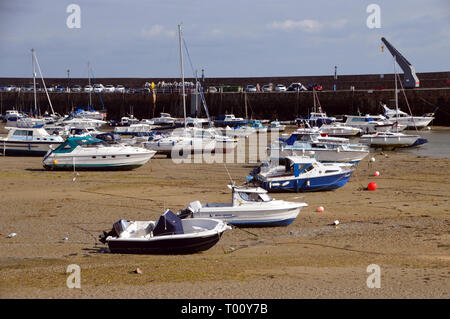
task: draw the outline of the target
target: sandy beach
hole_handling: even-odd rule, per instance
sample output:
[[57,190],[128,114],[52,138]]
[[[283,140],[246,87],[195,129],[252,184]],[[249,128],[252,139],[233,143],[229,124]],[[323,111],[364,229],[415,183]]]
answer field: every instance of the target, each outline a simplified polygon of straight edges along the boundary
[[[74,183],[74,172],[47,171],[42,168],[42,158],[0,156],[0,298],[450,298],[450,159],[426,157],[404,152],[374,151],[360,163],[350,180],[345,186],[334,191],[307,193],[272,193],[273,198],[306,202],[309,206],[304,208],[294,222],[286,227],[232,229],[224,233],[221,239],[213,248],[199,254],[164,256],[111,254],[97,239],[103,230],[109,230],[114,222],[123,218],[131,220],[154,220],[167,208],[177,211],[196,199],[202,202],[230,202],[231,195],[227,185],[230,181],[223,164],[174,164],[172,160],[158,155],[140,169],[122,172],[81,172]],[[236,184],[242,184],[252,168],[258,165],[250,163],[226,164]],[[81,289],[69,289],[66,284],[67,276],[66,269],[71,263],[81,266]],[[372,264],[380,265],[381,273],[381,288],[367,288],[367,267]],[[378,189],[373,191],[364,190],[371,181],[377,182]],[[317,206],[324,206],[324,213],[317,212]],[[7,239],[9,233],[17,233],[15,237]],[[339,226],[331,225],[335,220],[339,220]],[[380,176],[374,177],[374,171],[380,171]],[[134,273],[138,267],[142,274]],[[368,162],[372,156],[376,162]]]

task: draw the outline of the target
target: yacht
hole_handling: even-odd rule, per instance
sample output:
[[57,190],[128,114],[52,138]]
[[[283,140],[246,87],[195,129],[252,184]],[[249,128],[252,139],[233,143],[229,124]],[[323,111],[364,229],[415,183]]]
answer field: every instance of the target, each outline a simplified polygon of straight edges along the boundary
[[49,134],[43,127],[35,128],[5,127],[8,131],[8,135],[4,138],[0,138],[0,148],[2,153],[8,155],[17,155],[40,156],[45,155],[50,148],[50,145],[60,145],[64,140],[62,136]]
[[143,148],[120,144],[111,144],[99,139],[89,136],[81,137],[70,137],[56,148],[48,151],[43,160],[43,166],[47,169],[73,170],[77,169],[102,170],[128,170],[136,168],[145,164],[154,156],[156,152]]
[[430,122],[435,118],[432,116],[412,116],[398,109],[398,112],[394,109],[389,109],[386,104],[382,104],[383,109],[384,111],[384,115],[389,119],[396,121],[400,124],[406,126],[406,128],[413,128],[422,129],[430,124]]

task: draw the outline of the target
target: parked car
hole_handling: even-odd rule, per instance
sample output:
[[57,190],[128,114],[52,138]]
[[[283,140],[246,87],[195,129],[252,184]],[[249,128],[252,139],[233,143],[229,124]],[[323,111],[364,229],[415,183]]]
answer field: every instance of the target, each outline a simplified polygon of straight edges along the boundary
[[257,89],[255,85],[247,85],[245,89],[247,92],[257,92]]
[[125,87],[122,85],[117,85],[115,88],[115,92],[118,93],[125,93]]
[[94,92],[99,93],[103,92],[104,88],[105,87],[101,84],[95,84],[93,88]]
[[287,91],[287,89],[285,85],[281,84],[277,84],[275,88],[275,91],[279,92],[283,92]]
[[84,92],[93,92],[93,87],[90,85],[86,85],[84,88]]
[[216,87],[209,87],[208,90],[209,93],[217,93],[218,91]]
[[317,83],[311,84],[312,83],[308,84],[308,90],[312,90],[311,91],[314,89],[316,91],[322,91],[323,89],[323,87],[319,84],[315,84]]
[[55,87],[51,86],[50,86],[48,88],[47,86],[47,91],[50,92],[55,92]]
[[74,85],[71,90],[73,92],[80,92],[82,91],[82,87],[79,85]]
[[114,93],[115,91],[115,87],[112,85],[107,85],[103,88],[103,92],[110,93]]
[[5,91],[8,92],[14,92],[16,89],[17,88],[13,85],[8,85],[7,87],[6,85]]
[[287,91],[306,91],[307,89],[302,83],[298,82],[294,83],[292,83],[287,89]]
[[60,92],[65,92],[66,90],[66,88],[64,86],[58,85],[56,86],[55,87],[55,92],[62,93]]
[[270,84],[263,85],[262,90],[264,92],[271,92],[273,89],[273,85],[272,83],[268,83]]

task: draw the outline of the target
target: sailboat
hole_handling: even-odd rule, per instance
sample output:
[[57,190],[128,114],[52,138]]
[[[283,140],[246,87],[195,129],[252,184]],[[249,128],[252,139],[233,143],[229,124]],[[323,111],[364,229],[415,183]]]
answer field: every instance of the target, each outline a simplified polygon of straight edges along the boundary
[[[418,135],[410,135],[402,133],[398,130],[392,131],[380,132],[373,134],[368,134],[362,135],[360,139],[360,143],[367,144],[373,147],[378,148],[388,148],[393,149],[403,147],[408,147],[417,146],[428,142],[427,140],[422,138]],[[398,100],[397,77],[396,61],[396,57],[394,54],[394,66],[395,88],[395,94],[396,118],[396,123],[398,123]]]
[[164,154],[171,158],[172,155],[181,156],[185,156],[185,153],[199,153],[204,151],[213,152],[215,149],[215,139],[205,139],[193,136],[187,127],[186,114],[186,103],[185,84],[184,73],[183,58],[182,35],[181,25],[178,25],[179,41],[180,64],[182,83],[182,96],[184,115],[184,127],[175,130],[168,136],[163,136],[144,143],[144,146],[149,149],[156,151],[158,153]]

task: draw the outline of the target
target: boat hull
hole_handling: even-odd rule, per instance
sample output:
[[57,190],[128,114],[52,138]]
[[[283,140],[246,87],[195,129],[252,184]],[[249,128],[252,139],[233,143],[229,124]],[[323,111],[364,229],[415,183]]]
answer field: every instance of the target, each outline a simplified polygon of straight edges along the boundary
[[18,141],[0,141],[0,153],[7,155],[26,156],[44,156],[49,150],[51,145],[58,146],[61,142],[32,142],[22,141],[24,142]]
[[75,155],[65,154],[58,156],[49,156],[44,159],[43,164],[45,169],[60,170],[71,170],[75,169],[80,170],[129,170],[137,168],[146,164],[155,153],[151,151],[151,153],[113,155],[109,154],[105,155],[100,154],[80,155]]
[[369,154],[369,151],[360,151],[354,150],[354,151],[329,149],[328,150],[314,149],[302,149],[284,148],[283,150],[279,150],[279,158],[284,158],[287,156],[304,156],[304,155],[316,157],[317,160],[321,162],[336,162],[357,164]]
[[324,191],[333,190],[341,187],[345,185],[348,181],[352,175],[353,171],[346,172],[332,175],[306,178],[284,177],[286,178],[268,178],[260,181],[261,186],[265,189],[270,192],[285,191],[306,192],[317,191]]
[[286,226],[292,223],[296,218],[300,212],[302,206],[293,208],[291,207],[277,209],[255,210],[241,206],[239,207],[228,207],[224,208],[204,207],[198,212],[194,213],[194,217],[211,218],[222,220],[228,224],[241,227],[263,227]]
[[216,233],[206,236],[201,236],[189,238],[171,238],[155,240],[144,240],[146,239],[138,240],[122,239],[110,240],[108,242],[108,247],[112,253],[131,254],[189,254],[204,251],[214,246],[219,240],[222,234],[223,233]]
[[401,136],[403,137],[391,136],[387,137],[381,136],[365,136],[363,135],[360,140],[361,143],[367,144],[373,147],[388,147],[392,148],[401,147],[408,147],[413,145],[418,140],[419,136]]

